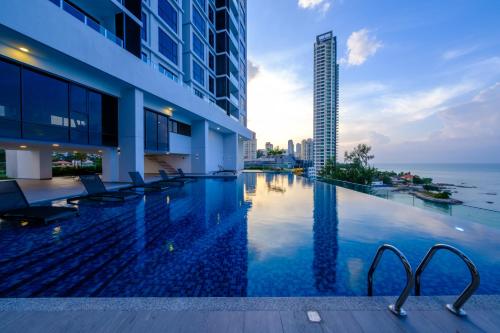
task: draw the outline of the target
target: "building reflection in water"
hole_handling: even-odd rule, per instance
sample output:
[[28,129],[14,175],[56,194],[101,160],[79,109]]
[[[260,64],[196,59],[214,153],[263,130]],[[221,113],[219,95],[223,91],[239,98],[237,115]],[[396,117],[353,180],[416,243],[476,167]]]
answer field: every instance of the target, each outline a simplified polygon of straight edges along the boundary
[[337,198],[336,187],[317,181],[314,185],[314,200],[313,249],[314,253],[313,266],[313,270],[316,290],[320,293],[326,293],[330,294],[335,291],[336,285],[336,279],[338,247],[338,227]]

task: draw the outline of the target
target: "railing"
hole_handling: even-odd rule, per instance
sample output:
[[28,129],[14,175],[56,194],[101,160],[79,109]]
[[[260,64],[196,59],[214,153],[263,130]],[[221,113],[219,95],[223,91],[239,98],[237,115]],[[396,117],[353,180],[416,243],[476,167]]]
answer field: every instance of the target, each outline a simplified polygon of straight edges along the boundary
[[421,291],[421,275],[435,254],[439,250],[447,250],[457,255],[461,259],[463,260],[469,269],[471,276],[471,281],[453,304],[447,304],[446,308],[453,313],[459,316],[463,316],[467,314],[462,307],[472,295],[479,286],[480,282],[480,276],[476,266],[474,264],[466,255],[459,250],[449,245],[443,244],[436,244],[429,250],[422,261],[417,268],[415,275],[415,295],[420,297]]
[[48,0],[53,3],[86,25],[99,33],[119,46],[123,48],[123,41],[113,33],[100,25],[91,18],[87,16],[82,12],[67,2],[63,0]]
[[368,296],[373,296],[373,275],[382,257],[383,253],[387,250],[392,251],[399,258],[403,265],[406,273],[407,278],[407,282],[405,287],[394,304],[389,305],[389,310],[393,313],[398,316],[406,316],[406,312],[402,307],[407,299],[410,293],[413,286],[413,275],[411,266],[407,259],[402,252],[395,247],[389,244],[384,244],[379,247],[370,267],[368,274]]

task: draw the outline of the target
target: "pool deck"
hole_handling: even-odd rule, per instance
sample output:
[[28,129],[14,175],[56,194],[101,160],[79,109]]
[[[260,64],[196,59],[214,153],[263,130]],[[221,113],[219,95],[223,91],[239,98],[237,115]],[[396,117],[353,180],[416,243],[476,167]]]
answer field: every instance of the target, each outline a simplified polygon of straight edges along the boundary
[[[454,297],[444,296],[432,296],[410,297],[404,307],[408,314],[406,318],[398,318],[387,310],[387,305],[394,301],[395,297],[344,297],[236,298],[96,298],[0,299],[0,332],[139,332],[321,332],[500,332],[500,296],[472,296],[465,308],[468,314],[466,317],[457,317],[444,309],[444,304],[453,301]],[[322,322],[316,323],[309,322],[306,313],[310,310],[318,311]]]

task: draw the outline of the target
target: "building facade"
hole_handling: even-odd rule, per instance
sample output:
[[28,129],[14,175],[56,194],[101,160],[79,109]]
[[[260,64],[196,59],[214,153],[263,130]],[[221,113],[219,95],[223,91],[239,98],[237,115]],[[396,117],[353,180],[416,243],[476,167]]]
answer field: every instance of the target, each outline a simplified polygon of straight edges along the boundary
[[265,148],[266,152],[270,150],[273,150],[274,147],[272,143],[270,142],[266,142],[265,144]]
[[257,159],[257,140],[255,134],[253,134],[251,140],[246,141],[245,140],[243,144],[244,156],[244,160],[253,160]]
[[338,79],[339,69],[337,62],[337,49],[336,38],[331,31],[317,36],[314,46],[314,141],[314,166],[317,171],[321,170],[324,166],[327,160],[332,158],[335,162],[337,158],[338,124],[338,101],[339,83]]
[[295,152],[295,157],[300,160],[302,159],[302,145],[301,143],[297,143],[296,145]]
[[301,144],[302,146],[302,160],[307,161],[313,161],[314,155],[314,143],[313,139],[309,138],[310,139],[304,139]]
[[128,171],[157,172],[159,168],[182,168],[187,172],[204,174],[220,169],[241,169],[243,165],[243,142],[252,138],[252,133],[246,126],[246,0],[129,0],[123,1],[45,0],[18,1],[6,0],[0,4],[0,149],[6,149],[7,175],[16,178],[51,178],[51,155],[53,151],[77,151],[101,154],[103,159],[103,178],[108,181],[128,181]]
[[294,144],[293,140],[289,139],[291,140],[288,140],[288,145],[287,154],[291,156],[294,156]]

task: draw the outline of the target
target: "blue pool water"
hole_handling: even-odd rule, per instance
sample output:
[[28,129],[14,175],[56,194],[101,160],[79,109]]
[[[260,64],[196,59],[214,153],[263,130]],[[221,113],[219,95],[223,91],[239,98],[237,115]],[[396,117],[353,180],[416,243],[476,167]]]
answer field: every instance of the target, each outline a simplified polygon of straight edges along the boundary
[[[394,244],[406,254],[414,269],[431,245],[442,242],[456,246],[465,252],[477,265],[481,274],[481,285],[477,293],[500,294],[500,231],[484,225],[437,214],[345,189],[295,176],[260,173],[245,173],[235,180],[208,179],[199,181],[162,193],[148,193],[144,198],[121,205],[84,204],[80,206],[81,217],[51,225],[15,227],[4,222],[0,223],[0,297],[109,296],[297,296],[366,295],[366,275],[377,246],[386,242]],[[469,274],[463,263],[451,254],[439,252],[422,277],[422,292],[427,295],[458,294],[469,281]],[[404,271],[395,257],[387,252],[375,275],[375,294],[394,295],[399,293],[404,283]]]

